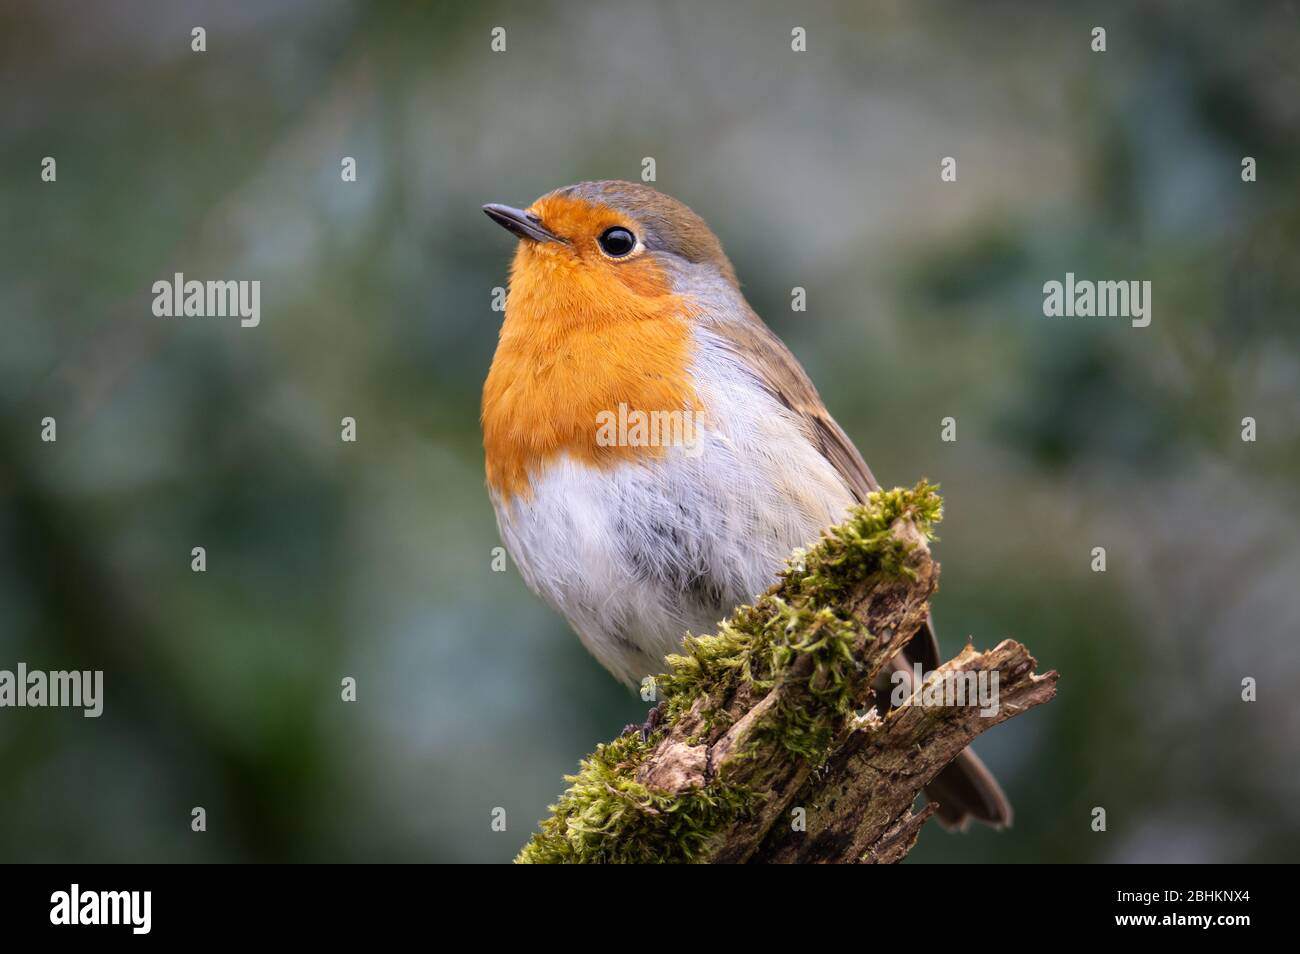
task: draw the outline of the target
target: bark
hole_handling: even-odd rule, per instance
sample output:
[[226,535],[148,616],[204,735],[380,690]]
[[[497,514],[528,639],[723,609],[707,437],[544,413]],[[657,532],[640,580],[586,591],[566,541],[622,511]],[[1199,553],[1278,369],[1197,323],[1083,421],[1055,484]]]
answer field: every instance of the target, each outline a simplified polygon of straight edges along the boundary
[[[581,773],[520,861],[684,860],[719,863],[892,863],[904,859],[934,808],[930,805],[913,814],[912,806],[925,785],[982,731],[1053,698],[1057,673],[1035,675],[1036,662],[1022,645],[1009,640],[984,653],[969,646],[914,688],[911,698],[882,717],[871,692],[874,680],[924,623],[939,574],[927,544],[931,520],[938,520],[938,499],[929,485],[870,502],[877,522],[851,526],[839,543],[829,537],[808,555],[817,561],[818,585],[809,588],[793,569],[753,607],[739,608],[721,632],[749,634],[753,642],[727,666],[699,667],[702,681],[684,683],[669,708],[670,716],[641,751],[626,741],[603,747],[583,766],[586,773],[603,753],[601,784],[616,802],[615,809],[574,795],[585,779]],[[997,711],[932,698],[935,689],[960,673],[999,679]],[[666,828],[675,810],[705,817],[688,851],[667,840],[683,830]],[[847,577],[846,585],[823,586],[825,579],[864,554],[881,562],[878,568]],[[743,806],[735,811],[700,811],[730,799]],[[918,516],[916,500],[933,502],[929,520]],[[805,825],[791,824],[802,809]]]
[[[969,646],[926,678],[926,685],[917,688],[908,704],[890,711],[884,720],[874,714],[855,720],[844,741],[813,780],[793,800],[807,811],[807,832],[799,833],[784,827],[771,829],[757,860],[782,863],[842,862],[854,860],[897,862],[909,852],[923,823],[935,807],[931,804],[914,814],[911,807],[922,788],[981,732],[1054,697],[1057,673],[1035,674],[1036,662],[1020,643],[1006,639],[991,651],[980,653]],[[977,706],[911,704],[946,673],[977,673],[982,671],[999,675],[999,704],[997,713],[985,716]]]

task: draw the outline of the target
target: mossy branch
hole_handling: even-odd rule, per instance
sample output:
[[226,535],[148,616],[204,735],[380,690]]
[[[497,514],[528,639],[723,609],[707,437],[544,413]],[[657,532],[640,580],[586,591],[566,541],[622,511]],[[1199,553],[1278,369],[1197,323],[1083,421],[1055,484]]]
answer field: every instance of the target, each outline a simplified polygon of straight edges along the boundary
[[[687,638],[683,655],[669,657],[670,671],[656,682],[664,711],[660,726],[647,740],[632,732],[599,747],[586,761],[516,861],[523,863],[607,862],[898,861],[907,854],[932,807],[913,814],[910,808],[925,784],[982,730],[1052,697],[1056,673],[1034,676],[1034,662],[1021,645],[1007,641],[986,654],[968,648],[937,672],[997,671],[1002,679],[1000,717],[987,718],[974,706],[903,705],[882,719],[871,709],[873,680],[924,623],[939,574],[927,547],[942,511],[936,487],[924,482],[913,488],[876,492],[809,550],[795,552],[777,583],[751,606],[738,607],[715,635]],[[806,830],[790,825],[791,808],[804,808]]]

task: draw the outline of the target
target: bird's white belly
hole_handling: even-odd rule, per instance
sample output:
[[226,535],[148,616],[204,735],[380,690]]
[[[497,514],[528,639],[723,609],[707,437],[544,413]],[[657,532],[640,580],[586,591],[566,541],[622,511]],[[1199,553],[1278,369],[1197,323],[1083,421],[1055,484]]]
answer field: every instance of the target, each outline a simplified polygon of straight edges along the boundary
[[493,496],[502,537],[528,585],[569,620],[590,652],[617,677],[631,684],[664,670],[663,656],[679,651],[684,633],[708,633],[736,605],[750,601],[772,583],[793,547],[814,543],[821,529],[839,520],[854,499],[834,469],[803,436],[789,410],[741,375],[703,376],[703,380],[725,381],[721,387],[697,389],[706,411],[697,434],[698,448],[667,447],[661,456],[643,458],[601,470],[562,456],[534,478],[531,496],[508,503]]

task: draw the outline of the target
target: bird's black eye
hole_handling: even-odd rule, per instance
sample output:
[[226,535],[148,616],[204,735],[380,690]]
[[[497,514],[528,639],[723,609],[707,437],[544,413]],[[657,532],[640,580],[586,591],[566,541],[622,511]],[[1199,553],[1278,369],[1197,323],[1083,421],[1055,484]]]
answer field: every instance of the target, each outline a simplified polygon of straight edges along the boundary
[[600,246],[604,253],[612,257],[623,257],[631,253],[636,245],[636,239],[632,232],[625,228],[616,225],[604,231],[598,239]]

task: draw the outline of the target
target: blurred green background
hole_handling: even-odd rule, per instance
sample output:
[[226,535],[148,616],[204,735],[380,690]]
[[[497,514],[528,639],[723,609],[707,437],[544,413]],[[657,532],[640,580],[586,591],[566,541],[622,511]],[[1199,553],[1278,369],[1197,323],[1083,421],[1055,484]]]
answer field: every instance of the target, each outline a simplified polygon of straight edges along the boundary
[[[754,306],[791,346],[885,485],[939,480],[947,498],[935,616],[945,653],[1014,636],[1062,676],[1057,701],[993,730],[976,746],[1006,785],[1018,817],[1008,833],[924,831],[912,861],[1262,861],[1300,858],[1300,322],[1300,18],[1295,4],[807,3],[183,3],[154,2],[7,4],[0,15],[0,209],[0,667],[104,669],[106,714],[94,721],[73,710],[0,710],[0,860],[510,860],[582,755],[644,712],[518,578],[489,568],[498,537],[483,483],[477,406],[500,320],[490,300],[505,278],[513,241],[478,211],[485,200],[520,204],[581,178],[638,178],[644,156],[657,159],[657,186],[691,204],[721,236]],[[154,318],[150,285],[178,270],[192,278],[261,280],[262,324]],[[1154,321],[1044,319],[1041,284],[1065,276],[1153,281]],[[941,157],[958,158],[958,182],[939,182]],[[357,444],[339,441],[342,416],[358,419]],[[1092,547],[1107,547],[1108,573],[1090,572]],[[207,547],[208,572],[190,572],[190,549]],[[357,158],[359,182],[340,181],[341,157]],[[44,416],[58,418],[58,443],[39,441]],[[191,807],[207,808],[208,832],[190,832]],[[57,158],[57,183],[40,182],[41,157]],[[791,313],[791,287],[807,288],[808,312]],[[958,419],[957,443],[939,441],[942,417]],[[791,27],[807,28],[808,52],[790,51]],[[190,51],[191,27],[207,28],[207,53]],[[339,701],[345,675],[358,679],[358,702]],[[1108,28],[1108,52],[1089,50],[1096,25]],[[1259,441],[1240,441],[1245,415],[1258,419]],[[1258,159],[1258,182],[1240,181],[1245,155]],[[1259,680],[1259,702],[1240,701],[1246,676]],[[1092,807],[1107,808],[1108,831],[1090,830]],[[489,50],[494,26],[507,28],[507,52]],[[493,808],[507,809],[508,831],[490,830]]]

